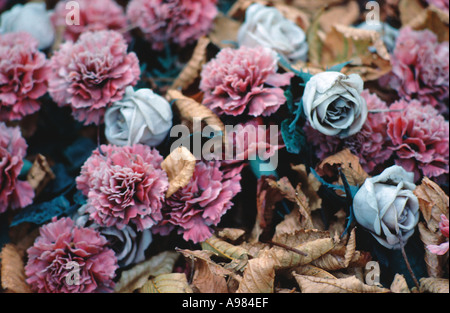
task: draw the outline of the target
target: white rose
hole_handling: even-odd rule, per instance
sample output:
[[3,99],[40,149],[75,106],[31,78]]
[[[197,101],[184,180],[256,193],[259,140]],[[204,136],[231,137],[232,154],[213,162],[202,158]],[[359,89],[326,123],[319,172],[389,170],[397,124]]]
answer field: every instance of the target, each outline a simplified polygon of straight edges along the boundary
[[245,21],[239,30],[237,39],[239,45],[254,47],[258,45],[270,48],[274,50],[288,59],[293,62],[300,60],[307,61],[308,46],[305,33],[298,25],[284,17],[278,9],[271,7],[266,7],[260,4],[256,3],[249,6],[246,11]]
[[304,112],[311,126],[322,133],[329,136],[337,136],[344,138],[355,134],[360,131],[367,118],[368,112],[367,104],[365,100],[361,95],[363,88],[363,82],[360,76],[356,74],[352,74],[348,76],[339,72],[327,71],[313,76],[306,84],[303,98],[303,106]]
[[401,244],[406,242],[413,234],[419,219],[419,203],[417,198],[413,192],[415,188],[414,179],[414,174],[406,171],[401,166],[393,166],[384,170],[380,175],[367,179],[356,194],[353,202],[355,218],[358,223],[365,228],[384,246],[391,249],[397,249],[401,248]]
[[139,143],[151,146],[157,146],[162,143],[168,134],[172,125],[173,113],[170,105],[166,99],[156,94],[151,89],[140,89],[135,92],[132,87],[128,87],[123,99],[114,103],[105,113],[105,134],[108,141],[113,144],[122,146],[125,145],[131,145]]
[[50,47],[54,41],[55,37],[55,31],[50,19],[51,12],[46,10],[46,4],[43,2],[39,3],[35,2],[30,2],[24,5],[17,4],[8,11],[4,12],[0,17],[0,33],[22,32],[21,31],[27,32],[33,36],[39,43],[38,49],[45,49]]

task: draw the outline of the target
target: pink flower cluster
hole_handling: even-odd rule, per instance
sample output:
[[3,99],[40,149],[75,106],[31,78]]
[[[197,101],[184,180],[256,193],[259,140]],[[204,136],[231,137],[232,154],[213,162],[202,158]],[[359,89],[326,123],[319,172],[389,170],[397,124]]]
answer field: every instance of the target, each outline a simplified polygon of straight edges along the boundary
[[449,9],[449,0],[427,0],[427,2],[431,5],[433,5],[439,8],[440,9],[448,11]]
[[[439,245],[428,245],[427,248],[430,252],[438,255],[442,255],[446,254],[449,250],[449,242],[447,239],[447,241]],[[444,237],[449,238],[449,222],[448,218],[444,215],[442,213],[441,218],[441,220],[439,224],[439,228],[441,232]]]
[[35,240],[34,245],[27,250],[28,262],[25,268],[28,283],[34,292],[45,293],[79,293],[112,292],[114,287],[113,279],[117,268],[117,262],[114,251],[107,247],[108,243],[105,237],[101,236],[99,232],[93,229],[76,227],[70,218],[63,218],[59,220],[53,218],[52,222],[40,228],[40,236]]
[[29,34],[25,32],[0,34],[0,120],[18,120],[27,115],[34,113],[40,109],[40,105],[39,98],[47,92],[47,80],[50,72],[50,68],[47,60],[45,54],[38,50],[38,41]]
[[183,187],[170,197],[166,201],[163,211],[163,219],[154,231],[163,235],[167,235],[172,230],[176,228],[186,241],[190,240],[197,244],[209,238],[212,234],[211,226],[217,225],[220,221],[222,216],[232,207],[232,200],[236,194],[241,191],[241,187],[240,183],[241,177],[240,172],[242,166],[235,167],[229,171],[222,171],[220,167],[220,162],[208,162],[198,161],[193,176],[187,186]]
[[200,90],[204,92],[203,104],[210,108],[220,115],[224,114],[236,116],[246,113],[252,116],[268,116],[274,113],[287,101],[283,91],[280,87],[289,85],[294,73],[277,74],[277,55],[270,49],[258,46],[254,48],[243,46],[238,49],[225,48],[220,51],[216,57],[205,65],[201,73]]
[[9,208],[13,209],[22,208],[32,203],[34,196],[34,191],[28,182],[19,180],[18,178],[23,166],[23,159],[26,155],[27,145],[25,140],[22,136],[19,127],[8,127],[2,122],[0,122],[0,208],[0,213],[4,212]]
[[160,165],[163,159],[157,150],[141,144],[121,147],[112,145],[103,145],[92,154],[82,167],[80,175],[76,179],[78,188],[88,199],[88,206],[87,210],[90,214],[90,218],[100,225],[108,227],[114,226],[121,229],[130,223],[134,223],[139,231],[150,228],[162,219],[161,210],[169,184],[166,172],[162,170]]
[[98,125],[103,122],[105,111],[113,102],[121,100],[128,86],[134,86],[139,79],[140,74],[139,61],[135,53],[128,53],[126,43],[122,35],[115,31],[99,31],[95,32],[84,32],[76,43],[68,42],[64,43],[59,50],[55,52],[51,60],[52,73],[49,82],[49,93],[59,106],[71,105],[74,117],[87,125],[93,123]]
[[127,11],[127,16],[131,23],[142,31],[145,37],[152,45],[153,49],[158,50],[162,50],[166,42],[173,43],[183,47],[194,42],[209,31],[212,27],[212,23],[218,12],[216,5],[217,0],[133,0],[128,4]]
[[[89,31],[110,30],[114,30],[118,31],[127,28],[127,19],[123,8],[113,0],[76,0],[77,7],[70,6],[67,0],[64,1],[59,1],[54,10],[51,19],[56,28],[60,27],[64,29],[64,39],[72,41],[76,41],[82,33]],[[71,18],[71,24],[68,25],[67,18]]]
[[426,104],[430,104],[441,110],[445,110],[444,100],[449,97],[449,42],[444,42],[440,43],[436,35],[429,30],[415,31],[408,27],[402,28],[398,37],[396,47],[392,56],[392,75],[390,78],[390,85],[393,89],[397,90],[400,96],[408,100],[417,99]]

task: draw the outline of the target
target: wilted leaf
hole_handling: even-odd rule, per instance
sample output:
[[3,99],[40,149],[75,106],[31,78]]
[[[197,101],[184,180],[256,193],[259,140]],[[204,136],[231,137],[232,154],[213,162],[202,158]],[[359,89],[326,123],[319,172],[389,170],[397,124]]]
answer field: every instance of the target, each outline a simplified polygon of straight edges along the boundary
[[39,153],[34,161],[32,166],[27,175],[27,180],[28,182],[34,190],[36,195],[40,194],[40,193],[45,187],[49,182],[55,178],[55,176],[48,163],[46,158]]
[[427,270],[429,276],[435,278],[441,278],[444,274],[445,270],[444,267],[448,260],[445,255],[441,256],[433,253],[428,250],[425,246],[432,245],[438,245],[445,242],[446,238],[439,232],[431,232],[422,221],[418,225],[419,232],[421,240],[423,243],[425,248],[425,252],[424,259],[426,264]]
[[161,168],[167,173],[169,180],[169,187],[166,193],[167,198],[174,194],[175,192],[184,187],[188,184],[192,177],[195,169],[196,161],[195,157],[186,147],[180,146],[170,153],[166,158],[161,164]]
[[1,251],[0,255],[1,263],[1,284],[2,288],[9,292],[16,293],[31,293],[31,289],[26,282],[26,277],[24,267],[23,256],[14,244],[6,244]]
[[323,278],[335,279],[336,277],[331,274],[328,272],[318,267],[314,266],[310,264],[307,264],[302,266],[295,269],[294,273],[301,275],[311,276]]
[[141,288],[139,290],[140,293],[193,293],[192,289],[189,285],[185,274],[181,273],[169,273],[167,274],[161,274],[150,280]]
[[449,42],[449,16],[448,11],[446,12],[443,11],[434,6],[430,6],[425,10],[424,10],[410,21],[408,24],[412,29],[417,30],[422,30],[427,29],[433,32],[437,35],[439,42]]
[[321,185],[321,184],[317,179],[312,173],[307,173],[306,167],[303,163],[298,165],[292,165],[291,167],[294,171],[298,173],[298,176],[301,183],[301,188],[306,196],[310,211],[313,211],[317,209],[321,208],[322,203],[322,199],[318,195],[317,193]]
[[320,25],[322,30],[326,33],[330,32],[333,26],[337,24],[346,25],[348,26],[353,24],[359,19],[360,15],[360,10],[359,5],[357,1],[350,1],[340,6],[334,6],[323,12],[319,20]]
[[295,277],[300,287],[302,293],[386,293],[390,292],[389,289],[382,288],[377,286],[370,286],[362,282],[354,276],[343,278],[331,279],[333,278],[322,278],[318,277],[310,276],[299,275],[294,273],[294,277]]
[[234,47],[233,43],[237,41],[237,36],[241,23],[235,20],[221,14],[215,18],[212,30],[208,35],[209,39],[216,45],[221,48],[230,47]]
[[148,281],[151,276],[155,277],[161,274],[172,272],[174,265],[179,256],[178,252],[170,251],[165,251],[147,260],[136,265],[130,269],[122,272],[119,280],[115,287],[115,292],[120,293],[131,293],[140,288]]
[[245,230],[236,228],[226,228],[222,229],[217,232],[217,236],[223,239],[228,239],[232,241],[235,241],[242,237],[245,233]]
[[448,279],[438,278],[424,278],[420,279],[420,292],[427,293],[449,293],[449,281]]
[[236,293],[274,293],[274,286],[275,274],[274,263],[272,259],[268,258],[256,258],[249,261],[244,271],[242,280]]
[[217,255],[221,257],[233,261],[225,268],[237,270],[235,271],[242,270],[247,264],[249,255],[247,250],[239,246],[233,245],[225,241],[220,239],[213,235],[212,237],[201,243],[202,249],[205,250],[214,252]]
[[392,283],[390,287],[391,292],[396,293],[411,293],[411,292],[406,281],[406,280],[403,275],[400,274],[396,274]]
[[422,2],[423,1],[417,0],[400,0],[398,7],[399,12],[400,14],[400,18],[402,25],[407,25],[413,20],[419,16],[425,11],[425,7]]
[[352,229],[352,230],[346,246],[344,258],[344,266],[347,268],[355,255],[356,249],[356,235],[355,228]]

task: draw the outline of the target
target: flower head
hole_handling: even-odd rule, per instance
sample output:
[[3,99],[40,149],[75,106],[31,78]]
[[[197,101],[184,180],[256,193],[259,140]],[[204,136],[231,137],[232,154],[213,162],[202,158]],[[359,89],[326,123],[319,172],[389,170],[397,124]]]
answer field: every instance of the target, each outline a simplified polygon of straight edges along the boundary
[[220,168],[220,162],[207,162],[199,161],[196,165],[193,176],[187,186],[183,187],[167,199],[163,210],[164,218],[160,224],[154,230],[162,234],[167,234],[175,227],[185,240],[190,240],[196,243],[203,241],[210,237],[212,233],[210,226],[216,225],[220,222],[221,218],[232,206],[232,200],[236,194],[240,192],[241,188],[240,181],[241,178],[239,170],[243,167],[235,168],[230,172],[222,172]]
[[2,122],[0,122],[0,208],[0,213],[4,212],[10,207],[13,209],[22,208],[32,203],[34,196],[34,191],[28,182],[19,180],[18,178],[23,166],[23,159],[26,154],[27,145],[25,140],[22,136],[19,127],[8,127]]
[[443,214],[441,216],[441,220],[439,224],[439,228],[441,232],[442,235],[447,238],[447,241],[438,245],[427,245],[427,249],[432,253],[439,255],[443,255],[447,253],[449,250],[449,240],[448,242],[449,234],[449,221],[447,217]]
[[175,43],[182,47],[194,42],[209,31],[212,27],[212,23],[218,12],[216,5],[217,0],[133,0],[128,4],[127,11],[127,16],[133,25],[138,26],[143,33],[145,37],[152,45],[153,49],[158,50],[163,50],[165,42]]
[[114,285],[113,279],[117,268],[117,262],[114,252],[107,247],[108,241],[95,230],[88,228],[76,227],[70,218],[62,218],[57,221],[55,217],[50,223],[40,227],[40,236],[35,240],[34,245],[27,250],[28,262],[25,268],[28,283],[34,291],[42,293],[81,293],[104,292],[112,292]]
[[433,5],[439,8],[440,9],[447,11],[449,10],[449,0],[427,0],[427,2],[431,5]]
[[[113,0],[97,0],[93,1],[89,0],[76,0],[77,6],[75,7],[67,0],[63,1],[59,1],[55,8],[51,18],[55,27],[63,27],[64,31],[64,39],[72,41],[76,41],[82,33],[89,31],[110,30],[114,30],[118,31],[127,27],[127,19],[122,7]],[[67,21],[68,17],[72,19],[71,23],[68,25]]]
[[105,111],[114,102],[121,100],[128,86],[134,86],[139,79],[140,71],[138,57],[133,53],[127,53],[127,45],[122,35],[115,31],[99,31],[97,32],[87,32],[82,34],[76,43],[67,42],[61,46],[60,50],[56,51],[51,59],[52,73],[49,85],[49,92],[53,99],[61,106],[68,105],[72,107],[73,114],[76,119],[87,124],[93,123],[98,125],[103,122]]
[[43,53],[38,50],[38,42],[29,33],[23,32],[0,34],[0,120],[18,120],[27,115],[34,113],[40,109],[40,105],[39,98],[47,92],[47,80],[51,72],[48,61]]
[[388,114],[388,123],[387,132],[392,142],[391,150],[394,150],[397,157],[396,163],[411,172],[415,172],[417,180],[422,175],[430,177],[437,177],[443,174],[449,173],[449,122],[434,108],[430,105],[424,105],[416,100],[411,101],[401,100],[391,105],[390,109],[394,111]]
[[88,198],[88,210],[91,218],[99,225],[108,227],[113,226],[122,229],[131,222],[136,226],[138,231],[150,228],[162,218],[161,211],[165,194],[169,184],[167,174],[161,169],[160,165],[163,159],[157,150],[141,144],[120,147],[112,145],[102,145],[99,149],[95,150],[82,167],[80,175],[76,180],[78,189]]
[[289,85],[293,73],[277,74],[277,57],[273,50],[259,46],[252,48],[243,46],[238,49],[225,48],[220,51],[216,57],[205,65],[201,73],[200,89],[205,93],[203,103],[219,115],[225,114],[235,116],[240,115],[247,111],[249,115],[256,116],[268,116],[276,112],[282,104],[286,102],[283,89],[279,87]]

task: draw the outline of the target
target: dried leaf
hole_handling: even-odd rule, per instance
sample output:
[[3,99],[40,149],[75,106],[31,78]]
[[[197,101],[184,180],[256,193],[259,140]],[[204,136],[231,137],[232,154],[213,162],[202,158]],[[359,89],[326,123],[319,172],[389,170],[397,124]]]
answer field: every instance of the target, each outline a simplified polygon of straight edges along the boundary
[[425,11],[425,7],[420,0],[402,0],[399,2],[398,9],[400,14],[400,18],[402,25],[407,25],[413,20],[419,16]]
[[432,5],[428,7],[419,14],[408,23],[408,26],[415,30],[423,30],[427,29],[432,31],[437,35],[439,42],[449,42],[449,16],[448,11],[446,12]]
[[249,256],[248,251],[240,246],[236,246],[229,243],[225,241],[220,239],[213,235],[212,237],[201,243],[202,249],[205,250],[214,252],[217,255],[221,257],[232,261],[231,263],[227,264],[226,268],[231,269],[238,271],[243,269],[247,265]]
[[140,293],[193,293],[192,289],[189,285],[185,274],[179,273],[169,273],[167,274],[161,274],[150,280],[141,288],[139,290]]
[[350,237],[348,240],[345,251],[344,260],[344,266],[347,267],[351,264],[350,263],[355,255],[356,249],[356,235],[355,228],[353,228],[351,232]]
[[389,289],[382,288],[377,286],[370,286],[362,282],[354,276],[352,276],[345,278],[332,279],[330,278],[324,278],[294,274],[294,278],[295,277],[300,287],[302,293],[386,293],[390,292]]
[[9,292],[16,293],[30,293],[32,292],[30,288],[26,282],[26,277],[24,268],[23,255],[13,244],[6,244],[1,251],[0,255],[1,263],[1,285],[3,289]]
[[347,3],[342,4],[344,5],[330,7],[328,10],[324,11],[319,20],[320,25],[322,30],[327,33],[331,31],[334,25],[339,24],[349,26],[355,23],[359,19],[360,15],[360,10],[359,5],[357,1],[350,1]]
[[234,47],[233,42],[237,42],[237,36],[241,23],[229,17],[222,15],[224,14],[219,14],[214,21],[212,31],[208,34],[209,38],[214,44],[220,48]]
[[331,274],[328,272],[318,267],[314,266],[310,264],[307,264],[302,266],[295,269],[294,273],[301,275],[311,276],[323,278],[335,279],[336,277]]
[[165,251],[147,260],[136,265],[130,269],[122,272],[119,280],[115,287],[115,292],[120,293],[131,293],[140,288],[148,281],[151,276],[155,277],[161,274],[172,272],[174,265],[179,256],[178,252],[170,251]]
[[321,208],[322,203],[322,199],[318,195],[317,193],[321,185],[321,184],[317,179],[312,173],[307,173],[306,167],[303,163],[298,165],[291,165],[291,167],[294,171],[298,173],[298,176],[301,184],[301,188],[305,195],[306,195],[309,206],[310,211],[313,211],[317,209]]
[[245,230],[236,228],[226,228],[222,229],[217,232],[217,236],[223,239],[228,239],[232,241],[235,241],[242,237],[245,233]]
[[420,292],[425,293],[449,293],[449,281],[448,279],[438,278],[424,278],[420,279]]
[[245,269],[243,274],[243,278],[236,293],[274,293],[274,286],[275,274],[274,263],[272,259],[266,258],[256,258],[249,261]]
[[439,232],[433,232],[427,228],[423,222],[420,222],[418,225],[419,232],[421,240],[423,243],[425,248],[425,252],[424,259],[426,264],[427,270],[429,277],[438,278],[443,277],[445,270],[444,266],[448,261],[445,255],[441,256],[433,253],[426,249],[426,246],[431,245],[438,245],[446,241],[446,238]]
[[167,173],[169,180],[169,187],[166,193],[166,197],[168,198],[180,189],[184,187],[188,184],[192,177],[195,169],[196,161],[195,157],[186,147],[180,146],[169,154],[166,158],[161,164],[162,169]]
[[275,234],[280,234],[278,235],[284,234],[295,233],[293,232],[299,231],[303,229],[300,225],[300,221],[301,217],[299,210],[293,210],[288,214],[284,216],[284,220],[278,224],[277,225],[275,229]]
[[411,292],[406,281],[406,280],[403,275],[399,274],[396,274],[390,288],[391,292],[396,293],[411,293]]
[[40,193],[51,180],[55,179],[55,175],[52,170],[46,159],[42,154],[38,154],[34,161],[32,166],[27,175],[27,180],[28,182],[34,190],[36,195],[40,194]]

